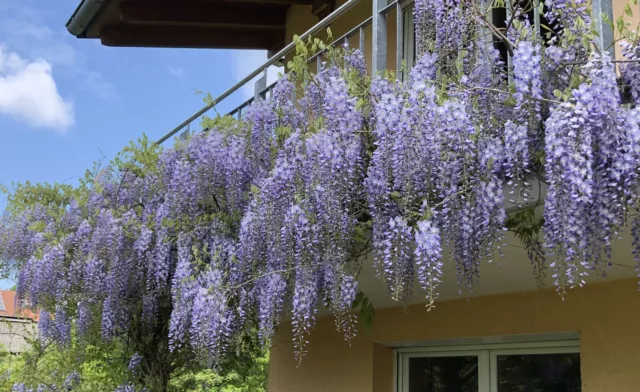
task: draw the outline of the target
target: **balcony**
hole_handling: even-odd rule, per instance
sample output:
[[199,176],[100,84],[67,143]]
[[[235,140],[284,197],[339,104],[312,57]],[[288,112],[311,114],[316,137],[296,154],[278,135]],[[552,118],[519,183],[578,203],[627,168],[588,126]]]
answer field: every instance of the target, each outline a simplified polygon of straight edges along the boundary
[[[299,36],[303,39],[321,36],[327,28],[336,25],[345,32],[329,44],[333,46],[348,42],[350,46],[359,48],[365,56],[369,73],[376,74],[385,70],[403,70],[403,65],[410,69],[415,60],[416,52],[412,10],[414,0],[343,0],[343,4]],[[275,83],[267,84],[267,68],[290,58],[295,54],[295,44],[291,40],[281,49],[269,57],[267,61],[166,134],[156,142],[161,144],[178,134],[197,129],[192,123],[240,89],[254,81],[254,96],[225,114],[241,119],[254,101],[269,98]],[[625,2],[621,0],[593,0],[594,18],[600,22],[596,24],[600,40],[599,47],[610,52],[614,58],[616,54],[612,30],[608,24],[603,22],[603,14],[613,21],[613,13],[621,14]],[[296,4],[307,4],[308,0],[242,0],[243,2],[260,3],[277,3],[278,6]],[[160,11],[155,11],[143,17],[149,19],[175,19],[160,7]],[[319,71],[323,58],[323,53],[316,53],[310,60],[310,66],[315,66]],[[537,28],[541,31],[539,10],[537,6],[532,10]],[[194,15],[183,17],[193,24]],[[294,19],[299,16],[290,13],[287,18]],[[501,16],[495,13],[492,18],[499,20]],[[403,71],[399,71],[396,76],[403,78]],[[132,41],[124,46],[139,45]],[[245,47],[235,43],[234,49]],[[539,5],[538,0],[533,0],[534,5]],[[270,14],[266,14],[263,18],[268,19]],[[506,62],[511,60],[509,55]],[[154,46],[167,46],[163,44]],[[367,17],[362,17],[363,12]],[[486,4],[492,3],[486,0]]]
[[[412,14],[413,0],[347,0],[330,14],[299,36],[303,39],[322,36],[327,28],[340,31],[340,27],[346,31],[330,43],[333,46],[343,44],[346,40],[351,47],[360,49],[367,60],[368,71],[375,73],[389,69],[396,70],[402,68],[403,62],[412,66],[415,57],[413,23]],[[267,85],[267,68],[292,57],[295,53],[295,42],[290,42],[273,55],[262,65],[169,132],[156,143],[161,144],[178,134],[198,128],[193,123],[210,110],[236,92],[259,77],[254,83],[254,96],[226,114],[242,118],[251,104],[256,100],[269,98],[275,83]],[[310,66],[320,69],[323,59],[323,53],[319,52],[310,58]],[[368,11],[375,8],[375,12]]]
[[[360,49],[365,56],[369,73],[375,74],[385,70],[402,70],[396,74],[399,79],[405,77],[403,69],[412,67],[415,59],[414,32],[412,14],[413,0],[347,0],[324,19],[299,36],[304,39],[322,34],[326,28],[334,25],[343,18],[347,17],[350,24],[346,31],[331,42],[332,47],[348,42],[350,47]],[[512,235],[508,235],[504,257],[486,267],[486,273],[472,296],[481,296],[537,289],[531,274],[531,266],[528,261],[526,250]],[[295,54],[295,42],[290,42],[270,58],[266,62],[157,141],[161,144],[176,135],[198,128],[192,123],[237,91],[259,77],[254,83],[254,96],[226,114],[241,120],[253,102],[270,98],[275,83],[267,85],[267,68]],[[398,306],[389,298],[384,281],[377,279],[370,260],[364,264],[359,286],[368,293],[373,303],[382,308]],[[614,251],[615,262],[608,279],[622,279],[635,276],[632,257],[627,251],[630,247],[630,235],[625,233],[625,240],[616,243]],[[453,265],[447,264],[444,271],[445,279],[442,286],[442,299],[456,299],[459,294]],[[546,185],[534,180],[534,184],[527,207],[543,204],[546,193]],[[310,57],[309,62],[311,68],[320,71],[324,53],[320,52]],[[606,26],[600,25],[602,40],[600,44],[603,49],[609,47],[612,41],[607,41],[610,32]],[[372,13],[364,17],[354,18],[351,12],[356,7],[370,7]],[[612,13],[612,1],[596,0],[595,4],[608,14]],[[506,202],[505,209],[512,212],[518,210],[518,206]],[[535,22],[540,25],[540,15],[535,11]],[[602,280],[601,276],[593,276],[589,280]],[[547,276],[547,287],[551,287],[551,279]],[[505,200],[509,199],[508,191],[505,187]],[[417,303],[424,299],[416,298]]]

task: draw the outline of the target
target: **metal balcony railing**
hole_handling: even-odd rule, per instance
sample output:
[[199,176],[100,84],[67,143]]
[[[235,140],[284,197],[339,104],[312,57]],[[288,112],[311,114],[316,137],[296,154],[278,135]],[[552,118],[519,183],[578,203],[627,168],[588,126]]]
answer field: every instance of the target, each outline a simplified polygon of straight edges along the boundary
[[[371,24],[371,70],[373,75],[387,69],[387,43],[388,37],[387,24],[390,12],[395,9],[396,25],[396,40],[395,67],[398,77],[402,77],[401,69],[404,61],[408,57],[405,48],[407,46],[405,30],[405,10],[413,5],[414,0],[372,0],[372,15],[349,31],[332,42],[331,45],[339,44],[357,35],[360,49],[365,54],[365,29]],[[211,109],[261,74],[261,78],[256,81],[254,87],[254,97],[246,101],[227,114],[241,119],[246,113],[246,109],[256,100],[265,99],[271,96],[275,82],[267,86],[267,69],[295,51],[295,42],[290,42],[281,50],[271,57],[262,65],[172,130],[155,143],[160,144],[182,131],[189,131],[192,123]],[[598,46],[601,51],[608,50],[614,57],[613,32],[609,24],[605,23],[602,15],[607,15],[609,20],[613,20],[613,11],[612,0],[592,0],[593,16],[596,21],[596,29],[598,33]],[[322,20],[299,37],[305,39],[327,28],[332,23],[360,2],[362,0],[348,0]],[[319,52],[310,58],[310,62],[316,61],[319,71],[321,66],[323,53]],[[491,4],[493,0],[482,0],[486,4]],[[505,0],[507,8],[512,0]],[[540,0],[532,0],[537,7]]]
[[[396,9],[396,69],[400,69],[403,58],[404,42],[403,37],[404,25],[403,10],[413,4],[413,0],[372,0],[372,16],[363,21],[351,30],[334,41],[332,45],[338,44],[358,34],[359,42],[359,47],[364,53],[365,49],[365,28],[372,24],[372,42],[371,46],[372,60],[371,64],[373,74],[387,68],[387,18],[392,9]],[[155,143],[161,144],[182,131],[190,129],[192,123],[215,106],[247,84],[262,73],[262,77],[255,82],[255,92],[254,97],[244,102],[227,114],[241,118],[246,113],[246,109],[256,100],[269,97],[275,83],[267,86],[267,68],[276,63],[286,56],[294,52],[296,43],[291,42],[270,58],[266,62],[204,107],[173,129]],[[300,39],[306,39],[311,36],[322,31],[362,0],[348,0],[329,15],[301,35]],[[323,52],[312,56],[311,61],[315,61],[320,65]]]

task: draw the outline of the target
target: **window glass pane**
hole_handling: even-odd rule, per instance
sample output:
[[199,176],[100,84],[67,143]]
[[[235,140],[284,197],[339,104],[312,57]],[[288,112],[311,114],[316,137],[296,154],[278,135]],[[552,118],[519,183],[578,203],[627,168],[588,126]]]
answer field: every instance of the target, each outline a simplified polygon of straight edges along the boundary
[[478,358],[475,356],[462,356],[458,357],[435,357],[413,358],[409,358],[409,392],[478,392]]
[[411,70],[415,63],[416,52],[415,45],[415,32],[413,20],[413,14],[414,6],[412,5],[404,10],[404,27],[405,29],[403,33],[404,37],[404,48],[403,59],[406,63],[407,70]]
[[570,354],[553,354],[501,355],[497,356],[498,392],[581,392],[580,357],[578,353]]

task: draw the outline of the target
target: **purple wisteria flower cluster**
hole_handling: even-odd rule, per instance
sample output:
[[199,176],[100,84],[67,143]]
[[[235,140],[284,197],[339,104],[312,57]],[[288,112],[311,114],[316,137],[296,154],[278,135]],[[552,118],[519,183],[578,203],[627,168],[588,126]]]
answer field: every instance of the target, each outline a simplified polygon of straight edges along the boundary
[[626,84],[629,88],[629,92],[636,105],[640,104],[640,40],[636,39],[634,43],[626,41],[621,42],[622,52],[624,59],[630,62],[621,65],[621,74]]
[[360,132],[363,128],[363,115],[356,107],[356,98],[350,95],[345,75],[352,74],[363,75],[361,54],[357,51],[345,57],[346,69],[342,71],[336,66],[329,67],[315,77],[307,94],[301,101],[302,120],[298,122],[276,158],[274,171],[261,184],[259,192],[251,203],[242,221],[240,233],[240,258],[253,276],[260,276],[254,293],[260,305],[258,319],[260,337],[266,342],[270,339],[282,313],[286,297],[290,294],[295,351],[299,359],[304,352],[307,336],[314,323],[319,304],[326,303],[338,319],[338,326],[349,340],[353,334],[353,317],[349,311],[357,293],[357,284],[349,273],[350,247],[357,220],[353,207],[362,194],[364,143]]
[[[484,132],[478,128],[478,119],[485,117],[472,105],[464,102],[473,95],[462,91],[443,101],[440,96],[436,70],[437,54],[427,52],[419,60],[406,83],[390,83],[386,80],[375,80],[372,89],[375,101],[374,112],[375,149],[365,182],[373,224],[373,234],[376,264],[379,272],[386,280],[393,298],[400,301],[409,301],[414,278],[414,265],[419,264],[418,280],[427,293],[427,301],[432,307],[442,275],[441,242],[450,246],[461,290],[471,290],[478,276],[480,261],[491,258],[501,245],[504,220],[502,189],[504,150],[502,142],[489,128]],[[489,89],[493,79],[467,75],[466,80],[483,81]],[[473,96],[483,99],[482,93]]]
[[545,246],[555,272],[553,276],[556,284],[560,288],[584,285],[584,277],[594,272],[605,273],[610,261],[602,261],[611,257],[611,242],[618,237],[618,231],[624,224],[630,208],[635,208],[637,201],[637,185],[640,156],[640,133],[637,110],[622,108],[615,68],[607,54],[601,57],[594,55],[592,60],[583,67],[590,79],[573,91],[571,100],[553,108],[551,116],[546,120],[546,168],[549,190],[545,204]]
[[[23,383],[15,383],[12,387],[11,392],[43,392],[47,391],[62,392],[68,392],[72,391],[77,390],[81,383],[81,377],[77,371],[73,371],[73,372],[67,375],[64,379],[63,385],[59,386],[54,385],[50,384],[39,384],[34,387],[29,387]],[[135,391],[133,388],[131,391]]]
[[[0,229],[0,260],[22,265],[18,275],[18,299],[40,314],[40,337],[46,341],[68,346],[76,336],[80,343],[97,334],[108,342],[133,334],[164,332],[167,352],[215,362],[234,349],[246,331],[255,331],[267,346],[283,318],[290,319],[296,360],[301,360],[307,349],[308,338],[322,307],[335,315],[337,327],[349,341],[354,336],[357,322],[352,307],[359,292],[358,280],[363,250],[373,250],[372,260],[394,300],[408,302],[416,291],[425,291],[428,310],[434,307],[446,262],[455,266],[460,291],[469,294],[480,277],[481,265],[500,255],[509,218],[504,206],[510,201],[516,210],[536,207],[528,205],[532,178],[545,184],[543,238],[531,237],[527,251],[539,270],[546,259],[559,290],[582,285],[587,274],[607,272],[612,242],[633,215],[634,254],[640,259],[640,109],[622,101],[614,62],[574,37],[589,31],[590,15],[587,1],[546,1],[546,17],[555,27],[555,37],[544,41],[525,11],[519,13],[505,34],[488,29],[485,12],[473,2],[446,0],[415,0],[415,20],[418,27],[419,58],[405,79],[366,75],[366,63],[361,51],[338,50],[318,74],[287,75],[278,82],[270,99],[255,102],[241,121],[220,124],[144,161],[113,165],[80,197],[51,214],[50,206],[39,205],[5,214]],[[500,58],[500,51],[482,45],[477,36],[487,33],[509,45],[511,58]],[[631,62],[620,71],[638,102],[638,68]],[[136,376],[155,360],[137,349],[128,366]],[[625,46],[627,59],[638,59],[638,46]],[[133,390],[134,384],[125,384],[119,390]]]

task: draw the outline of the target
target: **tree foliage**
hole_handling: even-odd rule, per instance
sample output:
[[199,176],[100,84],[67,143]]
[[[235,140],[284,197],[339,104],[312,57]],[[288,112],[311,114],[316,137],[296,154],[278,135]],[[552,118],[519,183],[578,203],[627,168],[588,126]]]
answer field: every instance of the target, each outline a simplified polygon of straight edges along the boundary
[[[110,392],[123,385],[128,385],[130,379],[140,375],[144,370],[133,360],[127,347],[120,342],[114,343],[106,343],[98,338],[94,344],[80,344],[74,339],[71,345],[63,347],[53,344],[44,346],[36,340],[32,349],[24,354],[13,356],[5,352],[0,354],[0,389],[5,390],[30,391],[28,390],[47,391]],[[257,392],[266,391],[266,378],[268,366],[268,356],[257,352],[247,352],[224,364],[221,368],[214,370],[203,363],[192,363],[187,366],[177,366],[170,375],[168,383],[168,391],[176,392],[180,391],[207,392],[219,391],[226,392]]]

